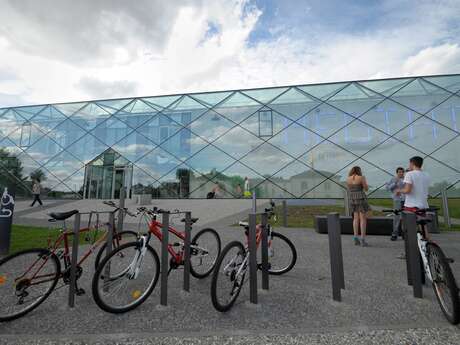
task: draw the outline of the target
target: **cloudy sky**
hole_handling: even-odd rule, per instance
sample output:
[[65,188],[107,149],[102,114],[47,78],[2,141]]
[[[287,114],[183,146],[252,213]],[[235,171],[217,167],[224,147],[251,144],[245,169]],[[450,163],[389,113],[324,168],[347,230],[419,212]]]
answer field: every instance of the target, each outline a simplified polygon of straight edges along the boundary
[[0,0],[0,106],[177,93],[371,78],[446,73],[460,73],[460,0],[250,0],[124,0]]

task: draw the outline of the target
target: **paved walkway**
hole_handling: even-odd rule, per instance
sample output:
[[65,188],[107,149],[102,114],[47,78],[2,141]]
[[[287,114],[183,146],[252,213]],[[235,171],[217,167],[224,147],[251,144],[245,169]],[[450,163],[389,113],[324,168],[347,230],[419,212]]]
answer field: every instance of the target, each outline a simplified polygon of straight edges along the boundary
[[[424,287],[424,299],[412,298],[412,290],[406,283],[405,262],[396,258],[403,250],[403,241],[392,242],[386,237],[369,237],[370,248],[352,246],[351,236],[343,236],[343,248],[346,289],[343,293],[343,303],[332,302],[327,236],[318,234],[312,230],[279,228],[295,243],[298,253],[298,261],[294,269],[285,276],[270,276],[270,291],[259,294],[259,306],[249,305],[249,291],[246,285],[232,310],[224,314],[215,311],[212,306],[209,293],[211,279],[198,280],[191,278],[191,293],[181,292],[182,270],[172,271],[169,280],[169,307],[159,308],[159,291],[158,287],[142,306],[126,314],[114,315],[103,312],[96,307],[91,296],[90,283],[93,270],[89,263],[80,281],[88,293],[76,299],[76,308],[71,310],[66,305],[66,289],[57,290],[44,304],[24,318],[0,325],[0,344],[238,344],[444,344],[460,344],[460,328],[449,325],[442,314],[430,287]],[[452,266],[457,280],[460,276],[460,233],[443,233],[434,237],[449,256],[457,260]],[[242,239],[242,232],[239,227],[217,227],[224,244],[234,239]]]

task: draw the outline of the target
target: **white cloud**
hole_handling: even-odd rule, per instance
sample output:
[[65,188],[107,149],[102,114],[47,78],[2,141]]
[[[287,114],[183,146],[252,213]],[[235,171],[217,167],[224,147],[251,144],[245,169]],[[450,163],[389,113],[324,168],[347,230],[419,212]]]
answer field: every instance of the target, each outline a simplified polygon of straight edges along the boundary
[[[381,25],[373,31],[336,33],[307,31],[302,35],[291,36],[288,21],[270,29],[277,33],[276,38],[247,43],[263,13],[247,0],[205,0],[172,2],[154,1],[125,2],[121,1],[73,2],[64,1],[51,4],[48,0],[37,3],[33,1],[6,2],[8,15],[0,14],[0,65],[7,74],[16,76],[16,80],[0,81],[0,104],[10,103],[15,99],[31,103],[59,102],[103,98],[139,96],[307,83],[413,75],[460,72],[460,57],[456,26],[452,24],[460,10],[460,4],[452,0],[441,5],[424,2],[413,6],[412,20],[394,20],[386,27]],[[389,1],[388,6],[393,12],[397,3]]]

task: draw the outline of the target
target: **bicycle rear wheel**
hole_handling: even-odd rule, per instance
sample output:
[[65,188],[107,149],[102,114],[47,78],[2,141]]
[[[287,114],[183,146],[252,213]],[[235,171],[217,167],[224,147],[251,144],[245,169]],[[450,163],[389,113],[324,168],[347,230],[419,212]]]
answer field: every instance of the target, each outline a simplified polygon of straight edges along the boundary
[[137,276],[133,275],[133,266],[137,261],[134,259],[141,254],[141,249],[137,242],[131,242],[123,245],[115,249],[106,257],[101,262],[93,277],[92,288],[93,297],[97,305],[102,309],[111,313],[123,313],[133,309],[140,305],[147,299],[154,289],[159,278],[160,266],[158,255],[152,247],[147,245],[144,257],[140,263],[139,270]]
[[460,310],[459,291],[450,267],[445,256],[440,247],[432,243],[427,243],[427,251],[428,261],[433,280],[433,288],[439,304],[445,316],[451,324],[458,324],[460,321]]
[[281,234],[276,232],[272,232],[272,237],[269,244],[269,274],[280,275],[289,272],[294,266],[296,262],[297,258],[297,254],[296,249],[292,242],[285,236]]
[[193,238],[191,242],[192,245],[191,250],[191,274],[195,277],[200,279],[206,277],[211,273],[215,266],[221,250],[221,241],[217,232],[209,227],[198,232]]
[[243,285],[247,267],[246,258],[246,251],[241,242],[233,241],[228,244],[223,250],[217,260],[216,266],[213,272],[211,287],[211,296],[213,305],[215,309],[221,312],[225,312],[231,309],[237,298],[241,290]]
[[60,276],[60,263],[56,255],[45,249],[29,249],[8,256],[0,260],[0,322],[13,320],[22,316],[39,306],[51,293],[55,287]]

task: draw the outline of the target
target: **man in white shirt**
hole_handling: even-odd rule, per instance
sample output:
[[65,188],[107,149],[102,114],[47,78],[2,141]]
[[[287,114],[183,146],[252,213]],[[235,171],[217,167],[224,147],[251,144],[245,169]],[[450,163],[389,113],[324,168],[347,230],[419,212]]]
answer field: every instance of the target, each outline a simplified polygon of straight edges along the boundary
[[[395,192],[405,194],[404,208],[408,211],[414,212],[419,209],[424,209],[429,208],[427,198],[428,200],[428,191],[431,180],[428,174],[422,171],[423,157],[415,156],[409,160],[409,172],[407,172],[404,178],[404,187]],[[427,230],[424,235],[428,236]]]

